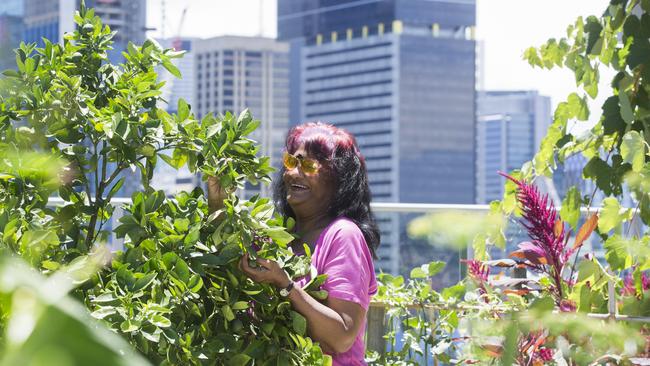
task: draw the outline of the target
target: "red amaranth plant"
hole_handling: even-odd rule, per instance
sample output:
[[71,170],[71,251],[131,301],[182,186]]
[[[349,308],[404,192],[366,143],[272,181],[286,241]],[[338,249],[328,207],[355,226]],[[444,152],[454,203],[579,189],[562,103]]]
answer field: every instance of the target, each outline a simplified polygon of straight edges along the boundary
[[487,293],[485,286],[486,282],[487,283],[490,272],[489,266],[482,262],[478,260],[473,259],[471,260],[463,260],[467,265],[468,271],[468,275],[476,284],[479,288],[480,293],[483,294]]
[[572,248],[567,245],[569,236],[562,221],[558,219],[558,215],[553,203],[549,200],[548,195],[542,195],[534,185],[525,182],[514,178],[504,173],[498,173],[517,184],[517,199],[521,207],[523,215],[522,224],[526,229],[532,241],[518,244],[519,250],[510,255],[525,260],[524,264],[532,270],[548,274],[553,282],[552,292],[557,306],[561,304],[563,297],[563,285],[564,281],[562,275],[565,266],[576,248]]
[[[621,295],[626,295],[630,296],[635,295],[639,296],[642,294],[637,294],[637,290],[636,290],[634,278],[631,272],[624,277],[623,282],[623,287],[621,290]],[[641,275],[642,290],[644,291],[650,289],[650,277],[645,273],[647,272],[642,272]]]

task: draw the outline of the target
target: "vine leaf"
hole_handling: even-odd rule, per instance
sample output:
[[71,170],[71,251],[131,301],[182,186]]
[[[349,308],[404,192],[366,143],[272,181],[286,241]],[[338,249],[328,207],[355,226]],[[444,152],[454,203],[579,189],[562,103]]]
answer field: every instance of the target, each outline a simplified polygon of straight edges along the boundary
[[643,135],[637,131],[628,131],[623,137],[620,149],[624,162],[631,163],[633,172],[640,172],[644,165],[646,152],[646,147]]

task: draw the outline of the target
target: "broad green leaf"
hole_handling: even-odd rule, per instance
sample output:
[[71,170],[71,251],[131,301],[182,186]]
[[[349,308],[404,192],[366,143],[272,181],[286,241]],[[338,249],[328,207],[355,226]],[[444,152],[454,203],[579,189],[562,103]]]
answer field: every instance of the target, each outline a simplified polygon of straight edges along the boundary
[[127,290],[132,290],[135,285],[136,281],[133,272],[128,269],[126,265],[122,265],[118,270],[116,274],[117,283],[119,284],[122,289]]
[[127,319],[120,324],[120,328],[123,332],[128,333],[136,331],[140,328],[140,323],[136,321],[134,321]]
[[269,236],[278,246],[284,247],[295,239],[291,234],[287,233],[285,229],[281,227],[273,227],[265,230],[265,234]]
[[224,318],[228,321],[232,321],[235,317],[235,316],[230,306],[226,304],[221,307],[221,311]]
[[410,273],[410,278],[413,279],[418,279],[425,278],[427,277],[427,273],[423,268],[419,267],[416,267],[412,269]]
[[631,106],[629,98],[626,92],[621,90],[618,95],[619,99],[621,117],[628,125],[632,123],[634,119],[634,113]]
[[291,311],[292,325],[293,328],[296,333],[300,335],[304,335],[306,334],[307,326],[307,322],[304,316],[295,311]]
[[603,202],[598,221],[598,228],[601,233],[607,233],[611,230],[615,228],[623,222],[627,218],[628,214],[626,213],[621,213],[621,207],[617,199],[613,197],[607,197]]
[[635,263],[645,263],[650,257],[650,249],[647,244],[639,240],[631,239],[626,239],[618,235],[611,235],[604,244],[605,253],[605,257],[610,266],[614,270],[623,270],[631,267]]
[[157,315],[153,315],[150,321],[153,324],[158,327],[163,328],[170,327],[171,325],[171,321],[165,317],[161,315],[155,314]]
[[133,292],[137,292],[144,289],[150,285],[155,279],[156,278],[156,274],[157,273],[153,272],[147,274],[142,277],[141,277],[136,280],[132,290]]
[[624,162],[631,163],[633,172],[640,172],[644,165],[646,153],[646,145],[642,133],[633,130],[626,133],[623,137],[621,144],[621,155],[623,158]]
[[428,275],[428,276],[432,277],[436,275],[442,271],[445,267],[447,263],[440,261],[432,261],[427,265]]
[[189,228],[190,220],[186,218],[179,218],[174,220],[174,227],[178,233],[183,233],[187,232],[188,228]]

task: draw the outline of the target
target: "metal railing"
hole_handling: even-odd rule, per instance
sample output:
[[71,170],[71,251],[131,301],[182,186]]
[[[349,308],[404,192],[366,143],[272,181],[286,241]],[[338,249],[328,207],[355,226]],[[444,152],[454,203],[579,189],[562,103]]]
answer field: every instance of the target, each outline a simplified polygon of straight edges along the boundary
[[[414,213],[427,214],[454,211],[489,212],[489,205],[463,204],[441,204],[374,202],[370,205],[375,213]],[[384,334],[386,327],[386,313],[390,305],[384,303],[372,302],[368,311],[366,340],[368,348],[381,353],[385,351],[385,343]],[[615,285],[613,279],[608,279],[608,313],[589,313],[585,316],[597,319],[641,323],[650,323],[650,317],[631,316],[619,314],[616,302]],[[129,198],[112,198],[111,203],[117,207],[111,220],[114,224],[122,215],[121,205],[132,202]],[[428,307],[437,310],[448,310],[448,307],[431,304],[412,304],[414,308]],[[112,248],[121,247],[122,243],[117,238],[113,238]],[[65,203],[59,198],[51,198],[50,203],[54,205]],[[473,251],[472,245],[467,245],[467,258],[471,258]],[[599,207],[588,210],[583,207],[582,213],[591,213],[599,211]],[[555,207],[559,211],[561,207]]]

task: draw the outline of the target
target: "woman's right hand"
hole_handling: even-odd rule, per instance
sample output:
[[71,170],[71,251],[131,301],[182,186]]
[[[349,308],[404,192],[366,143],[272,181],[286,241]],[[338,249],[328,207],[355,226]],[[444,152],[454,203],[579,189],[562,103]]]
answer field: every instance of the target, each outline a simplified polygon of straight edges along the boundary
[[224,207],[224,201],[228,195],[224,188],[220,184],[218,177],[210,176],[207,181],[208,201],[209,212],[212,213]]

